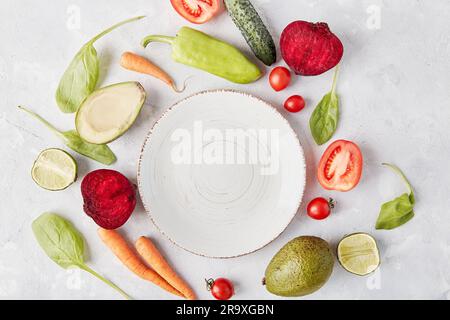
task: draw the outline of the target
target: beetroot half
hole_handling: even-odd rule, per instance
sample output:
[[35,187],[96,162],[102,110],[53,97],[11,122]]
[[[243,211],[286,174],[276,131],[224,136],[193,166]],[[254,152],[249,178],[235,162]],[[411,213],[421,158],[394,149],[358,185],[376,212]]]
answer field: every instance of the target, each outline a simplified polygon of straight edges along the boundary
[[116,229],[123,225],[129,218],[135,208],[136,202],[136,192],[134,187],[126,177],[120,173],[114,170],[101,169],[92,172],[85,176],[81,184],[81,191],[84,202],[83,208],[86,214],[92,218],[99,226],[105,229]]
[[280,45],[282,57],[292,70],[297,74],[307,76],[312,76],[321,74],[336,66],[340,61],[343,55],[344,48],[338,37],[332,33],[326,23],[312,23],[304,21],[296,21],[291,23],[283,30],[280,40]]

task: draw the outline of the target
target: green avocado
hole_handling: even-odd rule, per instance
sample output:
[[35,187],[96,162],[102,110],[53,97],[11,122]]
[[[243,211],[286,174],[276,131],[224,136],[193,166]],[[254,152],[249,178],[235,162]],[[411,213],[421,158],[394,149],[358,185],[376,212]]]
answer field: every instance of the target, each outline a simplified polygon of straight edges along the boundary
[[286,297],[296,297],[310,294],[321,288],[328,280],[332,272],[334,264],[334,258],[330,247],[326,241],[320,238],[312,236],[302,236],[294,239],[289,242],[273,257],[266,270],[264,282],[267,290],[273,294]]
[[75,120],[76,130],[82,139],[92,144],[105,144],[113,141],[122,135],[132,126],[139,114],[146,99],[146,92],[140,83],[136,82],[123,82],[104,87],[93,92],[84,100],[78,109]]

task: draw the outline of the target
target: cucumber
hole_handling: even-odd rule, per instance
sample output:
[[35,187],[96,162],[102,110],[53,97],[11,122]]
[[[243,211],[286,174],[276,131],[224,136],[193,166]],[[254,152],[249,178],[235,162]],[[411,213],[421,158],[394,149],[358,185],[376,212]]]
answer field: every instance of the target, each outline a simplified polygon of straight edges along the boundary
[[272,37],[255,9],[249,0],[224,0],[225,5],[233,21],[239,29],[250,47],[257,58],[265,64],[269,66],[276,62],[276,48]]

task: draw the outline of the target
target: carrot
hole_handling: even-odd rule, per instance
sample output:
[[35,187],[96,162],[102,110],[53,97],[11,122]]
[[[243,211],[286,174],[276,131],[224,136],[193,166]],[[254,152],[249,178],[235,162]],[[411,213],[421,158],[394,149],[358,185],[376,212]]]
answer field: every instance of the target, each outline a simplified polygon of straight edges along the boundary
[[172,88],[176,92],[181,92],[185,90],[185,85],[182,90],[177,90],[173,80],[166,72],[146,58],[131,52],[126,52],[122,54],[120,63],[123,68],[140,73],[147,74],[156,78],[164,82]]
[[196,295],[190,287],[184,280],[179,277],[177,273],[173,270],[157,248],[155,246],[151,240],[145,237],[141,237],[136,241],[135,246],[138,252],[147,263],[170,284],[185,296],[188,300],[196,300]]
[[141,278],[149,281],[157,285],[167,291],[178,296],[184,297],[179,291],[174,288],[158,274],[153,270],[147,267],[144,263],[128,244],[124,238],[115,230],[107,230],[99,227],[98,233],[103,242],[106,244],[127,268]]

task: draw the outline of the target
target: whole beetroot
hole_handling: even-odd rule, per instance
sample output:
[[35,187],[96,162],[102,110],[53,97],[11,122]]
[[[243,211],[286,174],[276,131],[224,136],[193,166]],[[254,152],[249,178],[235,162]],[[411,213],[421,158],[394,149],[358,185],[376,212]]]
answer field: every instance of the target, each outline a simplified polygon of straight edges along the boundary
[[327,24],[322,22],[318,23],[312,23],[304,21],[296,21],[289,24],[283,31],[281,35],[280,42],[281,53],[284,60],[295,73],[300,75],[309,76],[319,75],[329,70],[337,65],[340,61],[343,55],[344,48],[338,37],[331,32]]
[[81,191],[84,202],[83,208],[86,214],[92,218],[96,224],[105,229],[116,229],[123,225],[129,218],[135,208],[136,202],[136,192],[134,187],[126,177],[117,171],[104,169],[100,169],[91,172],[85,176],[81,184]]

